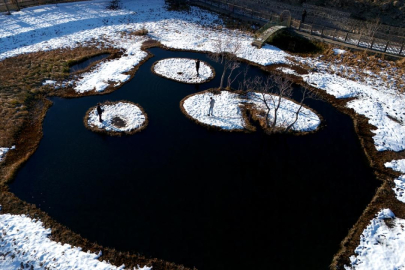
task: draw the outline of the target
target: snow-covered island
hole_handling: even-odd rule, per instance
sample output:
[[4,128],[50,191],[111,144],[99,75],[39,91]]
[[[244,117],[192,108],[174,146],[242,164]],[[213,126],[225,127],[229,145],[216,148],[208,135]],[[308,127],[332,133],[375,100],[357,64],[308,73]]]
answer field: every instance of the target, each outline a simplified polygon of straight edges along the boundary
[[215,71],[210,65],[205,62],[200,60],[199,73],[197,77],[196,63],[198,59],[178,58],[169,58],[158,61],[152,65],[152,71],[156,74],[166,78],[180,82],[191,84],[198,84],[210,81],[215,75]]
[[[247,109],[256,114],[255,117],[266,117],[267,110],[261,93],[249,92],[246,96],[228,91],[221,91],[217,93],[214,91],[204,91],[202,92],[190,95],[182,100],[180,105],[182,110],[187,116],[203,126],[212,127],[227,131],[235,131],[252,130],[251,126],[246,116],[243,111]],[[286,128],[291,124],[291,130],[298,132],[306,132],[315,131],[319,126],[321,122],[320,118],[310,109],[303,107],[299,110],[300,105],[288,99],[281,98],[279,111],[277,113],[276,126],[280,128]],[[273,101],[278,102],[279,97],[265,93],[264,96],[271,109],[267,116],[270,122],[273,122],[274,108]],[[213,115],[209,117],[210,102],[211,98],[214,100]],[[264,116],[260,116],[264,113]]]
[[[310,57],[301,57],[289,54],[276,47],[267,44],[260,49],[252,46],[253,35],[237,30],[227,30],[218,15],[192,6],[188,12],[166,10],[164,0],[122,0],[123,4],[120,10],[106,10],[106,1],[94,0],[92,1],[45,5],[27,8],[17,12],[12,12],[12,16],[0,16],[0,61],[20,55],[36,52],[43,52],[83,46],[113,47],[122,50],[121,56],[115,59],[103,61],[87,72],[71,82],[76,93],[91,93],[102,92],[109,86],[117,88],[130,79],[129,72],[147,57],[147,53],[141,49],[142,43],[151,37],[168,48],[195,51],[216,52],[217,40],[225,40],[230,43],[237,42],[241,45],[236,57],[264,66],[278,64],[288,65],[293,62],[308,69],[308,74],[300,75],[285,67],[281,71],[301,77],[307,84],[322,90],[326,93],[340,99],[351,98],[346,107],[353,109],[356,114],[365,116],[376,129],[372,130],[375,149],[381,152],[386,151],[396,152],[405,150],[405,93],[404,74],[400,69],[383,60],[378,61],[387,65],[385,69],[374,69],[368,66],[360,71],[344,62],[342,57],[353,58],[360,65],[362,61],[348,51],[344,52],[340,49],[334,49],[333,53],[342,58],[332,61],[324,56]],[[403,219],[392,218],[393,229],[384,225],[384,217],[379,214],[364,231],[360,246],[356,251],[357,257],[352,257],[352,264],[346,269],[404,269],[404,246]],[[46,266],[51,266],[64,260],[62,253],[36,257],[45,245],[40,241],[29,241],[38,234],[43,235],[37,221],[26,217],[1,214],[0,219],[2,238],[0,249],[1,254],[11,254],[0,261],[0,269],[16,269],[29,261],[37,269],[42,269],[40,263]],[[244,129],[243,120],[240,116],[240,98],[229,92],[224,92],[215,96],[214,117],[207,117],[209,94],[196,95],[193,100],[190,96],[183,105],[188,114],[199,122],[230,129]],[[93,112],[90,124],[101,130],[111,129],[111,132],[120,132],[133,124],[126,118],[128,110],[113,123],[107,122],[107,109],[103,115],[105,126],[99,123],[97,115]],[[395,180],[395,190],[399,202],[404,203],[405,177],[400,177]],[[88,256],[91,257],[82,268],[109,269],[115,268],[98,268],[97,255]],[[59,263],[55,268],[68,269],[67,265],[83,262],[78,256],[68,258],[66,264]],[[144,28],[148,30],[149,36],[134,36],[132,33]],[[60,251],[60,247],[49,244],[47,252]],[[142,114],[136,112],[139,117],[133,126],[142,125]],[[297,129],[314,127],[316,119],[309,125],[298,125]],[[393,162],[389,166],[399,171],[405,172]],[[57,83],[53,81],[44,83],[57,87]],[[118,113],[108,115],[111,122]],[[1,150],[0,159],[4,157],[6,150]],[[48,229],[45,234],[50,235]]]
[[106,102],[99,105],[102,111],[101,116],[101,121],[97,110],[97,106],[90,108],[87,112],[84,119],[84,123],[87,128],[93,131],[112,135],[133,134],[142,130],[147,126],[148,122],[147,116],[142,107],[134,103],[127,101],[119,101],[117,102]]

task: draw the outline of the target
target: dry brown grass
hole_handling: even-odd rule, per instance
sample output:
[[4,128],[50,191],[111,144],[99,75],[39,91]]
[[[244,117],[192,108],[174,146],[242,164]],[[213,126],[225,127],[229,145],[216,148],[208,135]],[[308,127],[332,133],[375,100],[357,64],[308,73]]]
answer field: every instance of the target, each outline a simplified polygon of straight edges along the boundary
[[296,83],[302,84],[318,94],[321,98],[327,101],[340,111],[348,115],[353,119],[355,130],[360,140],[362,146],[377,179],[381,181],[381,186],[377,191],[374,197],[357,221],[349,231],[347,236],[342,241],[339,249],[330,265],[330,269],[344,269],[344,265],[350,265],[350,256],[354,255],[354,251],[360,242],[360,237],[365,228],[370,224],[370,222],[381,209],[386,208],[390,208],[398,218],[405,218],[405,208],[403,203],[398,200],[392,188],[396,187],[393,180],[401,174],[385,167],[385,163],[392,160],[405,158],[405,151],[398,152],[388,151],[380,152],[376,150],[374,143],[373,137],[375,134],[371,131],[376,128],[371,124],[365,116],[356,114],[354,110],[347,108],[346,104],[350,99],[345,100],[336,98],[319,89],[307,85],[302,81]]
[[[56,90],[41,85],[44,79],[51,79],[60,82],[68,78],[69,66],[100,54],[107,53],[111,54],[110,58],[118,57],[120,52],[116,49],[89,47],[81,47],[76,49],[34,53],[11,58],[0,62],[0,81],[1,109],[0,128],[0,143],[10,143],[6,146],[13,144],[17,146],[16,150],[9,151],[6,158],[0,165],[0,205],[2,205],[1,213],[20,214],[25,214],[31,217],[38,218],[43,222],[45,227],[52,229],[51,239],[55,241],[81,247],[85,250],[94,252],[103,251],[100,260],[109,261],[113,264],[119,266],[125,264],[128,269],[138,265],[147,265],[159,270],[192,270],[183,266],[154,258],[150,258],[127,252],[122,252],[93,243],[73,232],[68,228],[56,222],[44,212],[32,205],[21,200],[8,190],[6,183],[12,180],[18,168],[35,152],[42,137],[42,122],[51,103],[46,97],[53,95],[68,97],[84,96],[76,93],[71,88]],[[158,42],[149,41],[143,44],[143,49],[159,46]],[[133,76],[140,65],[150,58],[152,54],[148,54],[148,56],[132,70],[128,74]],[[14,118],[14,113],[24,109],[24,117]],[[116,89],[111,87],[101,94],[108,93]],[[101,93],[87,93],[86,95],[97,94]],[[31,67],[36,70],[31,71]]]
[[[221,93],[221,91],[227,91],[232,92],[236,94],[243,95],[247,93],[242,91],[237,91],[223,90],[219,91],[217,88],[213,88],[207,90],[189,95],[182,99],[180,103],[180,108],[183,114],[188,118],[199,125],[203,126],[210,130],[218,130],[228,132],[242,132],[249,133],[257,131],[258,127],[268,134],[281,133],[285,132],[285,128],[277,128],[269,129],[266,122],[265,117],[266,112],[257,108],[257,107],[250,103],[245,103],[238,106],[241,110],[244,123],[244,129],[231,130],[221,129],[221,128],[203,123],[192,117],[188,114],[184,108],[184,102],[190,97],[208,92],[217,95]],[[298,132],[291,130],[288,134],[298,135],[302,135],[311,134],[317,132],[324,125],[320,124],[316,130],[307,132]],[[315,111],[310,108],[306,106],[302,107],[310,110],[317,115],[320,119],[322,123],[324,123],[323,117]],[[286,97],[282,97],[295,103],[296,101]]]
[[44,52],[29,53],[6,59],[0,62],[0,146],[10,146],[15,143],[17,135],[23,124],[28,118],[30,108],[29,106],[33,101],[46,96],[58,94],[59,93],[49,87],[42,85],[42,82],[47,79],[54,80],[60,83],[69,78],[69,67],[74,64],[89,58],[90,57],[104,53],[116,53],[116,49],[111,49],[107,48],[101,49],[94,47],[81,47],[73,49],[67,49]]
[[[398,90],[402,93],[405,91],[405,87],[400,87],[400,85],[405,85],[405,59],[395,61],[385,60],[375,54],[370,54],[370,52],[364,51],[351,52],[349,51],[343,54],[335,54],[333,50],[334,47],[330,46],[324,53],[321,59],[326,63],[330,63],[327,69],[328,72],[332,74],[336,74],[342,77],[352,79],[356,78],[356,79],[364,82],[370,80],[371,78],[367,71],[370,71],[381,78],[387,85],[389,87],[395,84]],[[308,70],[312,69],[309,65],[303,66]],[[295,61],[292,57],[290,60]]]
[[123,252],[110,248],[106,248],[101,246],[96,243],[91,242],[77,234],[73,232],[68,228],[58,223],[34,205],[25,202],[16,197],[13,193],[9,192],[7,187],[3,185],[0,185],[0,203],[2,206],[1,212],[19,215],[24,214],[32,218],[40,219],[45,227],[53,230],[50,238],[54,241],[64,243],[68,243],[73,246],[79,246],[85,251],[89,250],[92,252],[97,253],[101,250],[103,255],[98,259],[108,261],[114,265],[118,266],[125,264],[125,269],[131,269],[138,265],[142,267],[145,265],[152,266],[154,270],[192,270],[181,265],[177,265],[173,263],[164,261],[156,258],[150,258],[136,254],[127,252]]

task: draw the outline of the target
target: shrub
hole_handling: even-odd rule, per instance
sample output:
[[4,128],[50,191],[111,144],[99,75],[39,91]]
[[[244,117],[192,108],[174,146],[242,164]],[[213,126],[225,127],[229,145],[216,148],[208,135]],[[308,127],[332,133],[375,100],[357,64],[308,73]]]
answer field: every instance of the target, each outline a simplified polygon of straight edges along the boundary
[[107,9],[112,10],[117,10],[121,8],[121,0],[112,0],[109,2],[109,6],[108,4]]

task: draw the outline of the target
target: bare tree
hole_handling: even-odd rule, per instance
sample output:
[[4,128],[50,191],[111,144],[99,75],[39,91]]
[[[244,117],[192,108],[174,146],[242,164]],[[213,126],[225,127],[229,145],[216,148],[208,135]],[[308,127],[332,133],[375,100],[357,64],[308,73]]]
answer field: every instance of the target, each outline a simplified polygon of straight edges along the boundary
[[379,17],[378,17],[371,22],[373,23],[368,23],[366,24],[368,35],[373,38],[379,29],[381,25],[381,21]]
[[299,107],[295,113],[295,117],[294,121],[287,126],[286,131],[287,132],[289,132],[293,126],[294,126],[297,121],[299,117],[299,113],[300,113],[303,106],[303,104],[305,100],[308,96],[308,90],[305,86],[303,93],[302,92],[302,97],[299,104]]
[[5,6],[7,10],[6,16],[7,15],[11,15],[11,13],[6,1],[7,0],[3,0]]
[[[246,83],[247,91],[254,92],[254,96],[264,105],[265,109],[265,129],[272,131],[281,126],[284,126],[285,123],[280,123],[278,120],[279,112],[283,99],[291,97],[292,93],[292,81],[283,78],[279,76],[268,76],[265,80],[258,77]],[[249,96],[253,97],[253,93]]]
[[231,77],[234,70],[240,67],[240,63],[238,61],[237,54],[241,48],[241,44],[236,38],[232,39],[233,38],[228,36],[224,39],[218,38],[214,44],[215,50],[213,53],[209,54],[210,58],[224,66],[223,67],[223,70],[220,83],[219,90],[223,89],[223,86],[225,78],[226,72],[230,70],[228,77],[228,83],[227,88],[229,88],[232,83],[236,78],[232,80]]

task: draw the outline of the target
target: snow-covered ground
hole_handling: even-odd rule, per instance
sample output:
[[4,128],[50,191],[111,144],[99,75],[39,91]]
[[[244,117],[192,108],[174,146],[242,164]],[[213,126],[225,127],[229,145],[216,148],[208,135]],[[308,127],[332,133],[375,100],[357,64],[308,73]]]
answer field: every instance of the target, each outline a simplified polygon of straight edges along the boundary
[[[307,58],[292,56],[273,46],[266,45],[259,49],[251,45],[254,36],[239,31],[224,29],[218,16],[194,7],[188,12],[166,11],[164,0],[122,0],[123,8],[119,10],[107,10],[108,1],[100,0],[39,6],[24,9],[9,16],[0,16],[0,60],[25,53],[90,45],[102,47],[109,46],[121,49],[123,53],[119,59],[105,60],[73,83],[74,89],[79,93],[91,91],[103,91],[109,86],[117,87],[129,79],[128,71],[145,59],[146,53],[141,50],[141,43],[150,37],[168,47],[178,49],[215,52],[221,40],[231,44],[236,43],[240,45],[236,56],[261,65],[288,64],[292,61],[311,68],[308,75],[301,75],[306,82],[339,98],[355,98],[346,105],[368,118],[371,124],[376,126],[374,141],[378,151],[398,151],[405,150],[405,95],[399,92],[405,89],[405,85],[392,75],[397,73],[394,67],[386,66],[394,72],[383,70],[379,72],[367,68],[361,71],[361,75],[354,69],[342,63],[324,61],[321,56],[316,58]],[[397,262],[399,254],[382,250],[376,258],[381,258],[382,254],[393,256],[390,260]],[[143,28],[147,29],[149,34],[145,36],[135,36],[130,34]],[[399,191],[404,189],[403,179],[397,179],[396,184]],[[237,111],[238,99],[232,99],[234,103],[226,105]],[[201,100],[201,112],[208,109],[205,98]],[[388,238],[388,244],[404,238],[402,232],[397,239]],[[242,127],[235,117],[230,125]],[[339,50],[334,50],[337,55],[348,55]],[[11,246],[1,248],[5,254]],[[220,98],[214,110],[219,109]],[[286,68],[284,72],[292,73]],[[213,123],[212,119],[207,123]],[[402,198],[397,192],[398,198]],[[389,265],[389,259],[385,261]]]
[[[292,127],[292,130],[300,132],[306,132],[315,131],[320,125],[321,121],[317,115],[312,111],[304,107],[302,107],[299,112],[297,121],[295,123]],[[296,115],[300,105],[290,100],[282,98],[277,119],[276,126],[281,127],[287,127],[295,121]],[[253,103],[259,110],[266,111],[266,107],[263,101],[262,94],[261,93],[249,93],[248,103]],[[271,94],[265,94],[265,98],[267,102],[272,109],[269,115],[270,122],[273,122],[274,110],[274,106],[272,103],[272,99]],[[278,96],[272,98],[277,102],[278,102]]]
[[[345,270],[396,270],[405,269],[405,258],[404,254],[405,248],[405,219],[396,218],[393,212],[389,209],[382,209],[370,223],[361,235],[360,244],[355,251],[356,255],[350,256],[351,266],[345,266]],[[389,225],[386,224],[384,220],[389,220]]]
[[[261,95],[257,93],[250,93],[248,99],[242,98],[237,94],[226,91],[221,91],[221,93],[216,95],[210,92],[204,92],[193,95],[184,100],[183,107],[186,113],[191,117],[199,122],[210,126],[214,126],[224,130],[242,130],[247,127],[240,107],[247,103],[254,104],[258,109],[265,110],[265,106],[261,99]],[[302,108],[297,121],[294,125],[292,130],[299,131],[311,131],[316,130],[320,123],[319,117],[313,112],[306,108]],[[295,120],[295,113],[298,109],[299,105],[287,99],[282,99],[278,115],[277,126],[282,127],[286,127]],[[210,98],[214,98],[213,116],[208,116],[208,112],[210,107]],[[265,97],[271,105],[270,95],[266,93]],[[269,116],[270,122],[273,118],[273,109]]]
[[0,162],[4,159],[8,151],[11,150],[15,149],[15,146],[10,147],[12,148],[2,147],[0,147]]
[[[120,133],[122,132],[125,133],[133,131],[142,127],[146,120],[146,116],[138,106],[134,104],[125,102],[118,102],[113,104],[104,104],[100,106],[103,111],[102,114],[102,122],[99,121],[99,116],[96,107],[92,109],[89,113],[87,123],[89,127],[95,127],[102,130]],[[124,125],[121,127],[114,124],[114,119],[118,117],[123,121]]]
[[[189,12],[167,11],[163,0],[143,0],[135,1],[123,0],[123,8],[115,11],[105,9],[109,1],[94,0],[90,2],[68,3],[27,8],[8,16],[0,16],[0,60],[18,54],[91,44],[99,46],[111,46],[122,49],[124,53],[121,58],[104,61],[75,82],[74,89],[80,93],[91,91],[102,91],[110,85],[117,87],[130,78],[127,72],[146,57],[146,53],[140,50],[141,43],[148,38],[155,39],[169,48],[216,52],[221,41],[230,44],[238,44],[237,56],[264,66],[278,63],[289,64],[291,56],[274,46],[266,45],[260,49],[252,46],[253,36],[236,30],[230,30],[220,27],[221,21],[217,15],[192,6]],[[291,57],[298,62],[313,67],[313,71],[303,77],[305,81],[339,98],[358,97],[347,105],[369,118],[371,123],[377,127],[375,139],[376,146],[379,151],[389,150],[398,151],[405,149],[405,128],[402,120],[405,103],[403,94],[398,94],[398,90],[404,89],[405,85],[398,85],[393,77],[366,70],[362,73],[370,75],[363,81],[354,73],[346,78],[330,74],[330,69],[348,72],[352,69],[344,65],[325,62],[322,57],[312,58]],[[144,28],[148,30],[148,36],[135,36],[130,33]],[[335,49],[336,54],[344,55],[343,50]]]
[[200,60],[199,76],[197,76],[196,65],[197,59],[177,58],[170,58],[161,60],[155,63],[153,68],[154,72],[164,77],[181,82],[194,84],[207,82],[209,80],[214,77],[214,69],[206,63]]
[[[210,92],[203,92],[203,93],[194,95],[184,100],[183,107],[189,116],[204,124],[214,126],[226,130],[243,130],[246,126],[243,119],[240,107],[244,101],[237,94],[226,91],[221,91],[221,94],[215,95]],[[208,113],[210,105],[210,96],[215,100],[213,111],[213,116],[208,116]]]
[[396,179],[394,181],[396,185],[396,186],[393,190],[395,191],[397,199],[404,203],[405,203],[405,159],[401,159],[403,160],[394,160],[390,162],[385,163],[385,166],[399,172],[404,173],[404,175],[402,175]]
[[[49,239],[51,233],[51,229],[45,229],[41,221],[29,218],[23,215],[19,215],[1,214],[0,219],[0,269],[5,270],[28,269],[38,269],[42,270],[51,269],[60,269],[67,270],[80,269],[109,270],[123,270],[125,265],[117,267],[107,262],[97,260],[101,255],[101,251],[97,254],[83,251],[78,247],[72,247],[71,245],[58,243]],[[140,268],[133,268],[140,270],[151,270],[151,267],[144,266]]]

